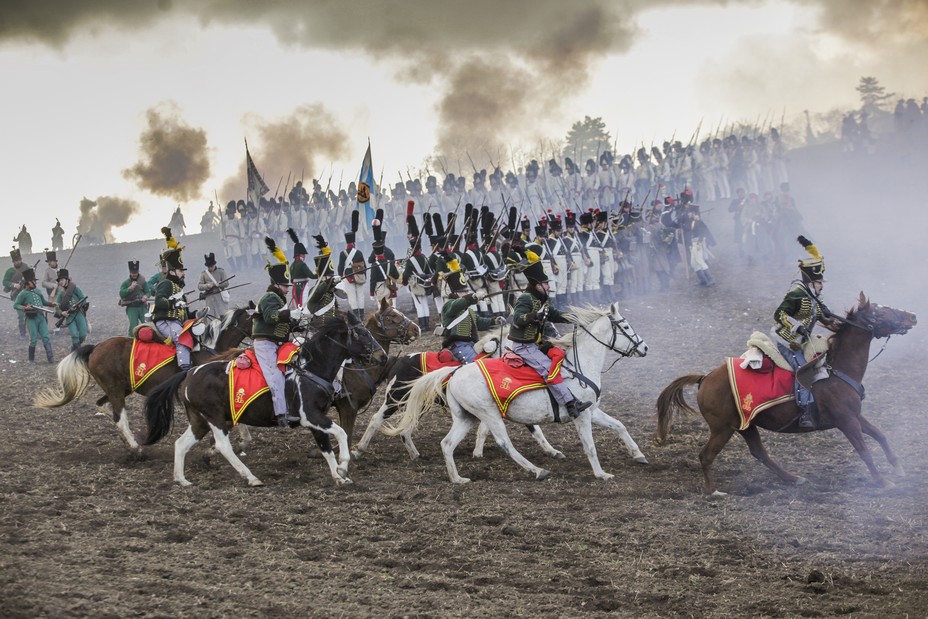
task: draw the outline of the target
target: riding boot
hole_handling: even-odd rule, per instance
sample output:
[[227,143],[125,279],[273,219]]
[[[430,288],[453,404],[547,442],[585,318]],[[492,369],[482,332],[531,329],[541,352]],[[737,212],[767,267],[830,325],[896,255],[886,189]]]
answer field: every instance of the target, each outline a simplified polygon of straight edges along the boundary
[[356,309],[354,311],[359,321],[363,323],[364,319],[364,310],[362,309]]
[[565,405],[565,407],[570,417],[577,418],[581,412],[592,406],[593,402],[581,401],[577,399],[569,400]]
[[77,343],[73,343],[72,341],[71,352],[72,352],[76,351],[79,347],[79,344]]
[[43,343],[45,350],[47,358],[48,363],[54,363],[54,356],[51,341],[44,341]]
[[706,269],[702,271],[707,287],[711,287],[715,286],[715,282],[711,275],[710,270]]
[[815,423],[812,417],[809,405],[804,407],[800,407],[800,414],[798,418],[798,427],[803,428],[810,429],[815,428]]
[[35,363],[35,355],[36,347],[34,346],[29,346],[28,349],[28,359],[29,363]]

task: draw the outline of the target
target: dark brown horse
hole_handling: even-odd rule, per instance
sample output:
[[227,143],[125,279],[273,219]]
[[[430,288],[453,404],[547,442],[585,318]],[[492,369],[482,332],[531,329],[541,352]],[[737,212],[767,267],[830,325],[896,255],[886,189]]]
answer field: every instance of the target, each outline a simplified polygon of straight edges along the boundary
[[[862,385],[872,339],[905,333],[916,324],[916,316],[908,312],[870,303],[861,291],[858,306],[847,314],[830,338],[826,361],[829,377],[813,383],[812,390],[818,409],[820,424],[815,429],[798,427],[799,410],[794,401],[779,404],[759,414],[745,430],[740,430],[740,416],[730,388],[727,369],[725,363],[706,375],[695,374],[677,378],[662,391],[657,402],[658,423],[656,433],[657,442],[662,445],[668,436],[672,414],[679,409],[702,414],[709,426],[710,436],[699,455],[705,480],[705,494],[722,495],[716,488],[712,465],[716,457],[737,430],[745,440],[752,455],[759,460],[786,482],[800,484],[807,480],[784,469],[767,452],[762,443],[757,427],[776,432],[796,433],[837,428],[842,431],[869,469],[875,483],[886,488],[892,485],[876,468],[863,436],[868,435],[878,442],[897,474],[905,474],[884,434],[861,414]],[[697,384],[697,412],[683,398],[683,388]]]
[[[130,337],[114,336],[94,345],[84,345],[64,358],[57,366],[58,387],[44,390],[34,398],[34,406],[48,409],[60,407],[81,397],[94,380],[105,394],[96,401],[97,406],[102,406],[108,402],[111,406],[113,420],[130,449],[140,455],[141,449],[130,428],[125,407],[126,398],[133,392],[130,374],[130,359],[133,341]],[[224,353],[239,346],[243,340],[251,335],[252,318],[255,306],[251,303],[245,307],[229,310],[221,319],[211,322],[201,338],[201,343],[213,343],[209,349],[202,344],[200,349],[191,353],[191,364],[199,365],[214,357],[218,353]],[[159,385],[179,372],[176,362],[170,362],[152,373],[136,391],[141,395],[146,395]]]
[[[334,404],[339,414],[340,425],[347,435],[350,446],[358,412],[365,408],[372,400],[379,384],[387,378],[396,360],[395,355],[385,364],[370,364],[366,366],[351,364],[345,365],[342,377],[343,396],[336,399]],[[384,350],[388,354],[391,343],[406,345],[421,336],[420,327],[403,314],[385,299],[381,303],[378,311],[370,315],[366,322],[365,326]]]
[[[310,429],[336,483],[351,483],[346,473],[350,457],[346,433],[327,417],[333,394],[332,384],[344,360],[350,359],[364,365],[387,362],[385,352],[354,314],[348,313],[326,319],[312,337],[301,345],[297,364],[288,368],[285,377],[287,403],[291,414],[298,415],[302,426]],[[145,406],[148,430],[144,445],[151,445],[167,435],[173,423],[174,400],[178,399],[184,406],[189,424],[187,430],[175,441],[174,480],[185,487],[191,484],[184,476],[185,454],[208,433],[212,431],[215,447],[251,486],[263,485],[236,456],[228,436],[234,425],[230,405],[228,360],[214,360],[172,377],[150,393]],[[278,425],[270,393],[265,391],[246,407],[237,424],[266,427]],[[331,436],[338,440],[339,452],[337,462],[330,441]]]

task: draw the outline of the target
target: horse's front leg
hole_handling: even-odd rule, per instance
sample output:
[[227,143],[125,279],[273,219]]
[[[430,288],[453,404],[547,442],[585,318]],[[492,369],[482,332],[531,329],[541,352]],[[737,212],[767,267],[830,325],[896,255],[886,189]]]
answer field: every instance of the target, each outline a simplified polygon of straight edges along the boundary
[[886,488],[893,487],[894,483],[884,478],[877,468],[873,460],[872,455],[864,439],[862,431],[862,426],[857,416],[842,419],[842,424],[838,426],[858,453],[859,457],[864,461],[869,470],[874,481],[878,486]]
[[623,423],[617,419],[605,413],[598,406],[592,410],[591,417],[591,421],[596,425],[614,430],[619,436],[625,445],[631,457],[637,462],[641,464],[648,464],[648,460],[641,451],[638,445],[632,438]]
[[[347,471],[350,458],[347,442],[347,434],[336,424],[327,419],[329,423],[327,427],[323,427],[323,424],[313,424],[308,426],[330,470],[333,479],[338,485],[354,483],[348,477]],[[339,446],[338,460],[333,452],[331,441],[333,435]]]
[[874,424],[861,414],[859,420],[862,431],[876,440],[881,447],[888,461],[893,468],[895,473],[900,476],[905,476],[905,471],[899,462],[897,457],[890,445],[888,440],[883,432]]

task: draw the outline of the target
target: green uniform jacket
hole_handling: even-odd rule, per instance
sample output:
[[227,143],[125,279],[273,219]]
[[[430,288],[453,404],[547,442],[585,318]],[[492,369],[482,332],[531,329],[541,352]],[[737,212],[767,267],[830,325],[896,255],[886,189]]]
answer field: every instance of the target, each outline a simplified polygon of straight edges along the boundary
[[[130,307],[143,307],[147,304],[141,300],[141,296],[150,296],[150,287],[146,280],[140,275],[138,280],[133,280],[129,278],[122,282],[119,291],[119,296],[123,306]],[[129,287],[134,281],[137,281],[139,286],[130,292]]]
[[[187,319],[187,313],[186,308],[176,308],[170,297],[183,290],[179,285],[169,279],[165,278],[157,284],[155,289],[154,310],[152,316],[153,321],[175,320],[183,322]],[[186,302],[185,298],[181,299]]]
[[[472,342],[476,343],[478,339],[477,329],[484,330],[493,327],[492,319],[478,316],[469,307],[476,302],[473,295],[468,295],[462,298],[454,299],[444,302],[441,313],[441,324],[445,328],[442,342],[445,347],[456,341]],[[466,311],[468,315],[450,329],[446,327]]]
[[253,317],[252,338],[256,340],[268,340],[282,343],[287,341],[291,332],[290,319],[290,310],[285,308],[287,301],[278,291],[268,289],[258,302],[257,310]]
[[335,285],[334,280],[328,277],[319,281],[310,292],[306,302],[305,307],[315,315],[328,306],[328,308],[321,316],[334,316],[337,309],[337,301],[334,293]]
[[14,284],[22,284],[22,271],[30,267],[23,262],[20,268],[10,266],[6,271],[3,278],[3,288],[4,292],[11,292]]
[[308,264],[303,260],[298,260],[294,259],[289,268],[291,279],[295,289],[294,294],[294,298],[298,300],[302,299],[303,291],[310,279],[315,279],[314,273]]
[[510,331],[509,339],[515,342],[526,343],[541,343],[543,331],[543,323],[538,320],[528,320],[527,315],[532,312],[539,315],[547,306],[547,320],[551,322],[564,323],[569,322],[562,312],[550,305],[547,300],[544,301],[529,293],[523,293],[517,299],[513,311],[512,321],[513,325]]
[[[81,289],[75,285],[74,290],[65,306],[63,300],[68,290],[59,288],[55,301],[59,304],[56,316],[60,317],[64,316],[66,311],[79,305],[82,300],[86,298],[86,294]],[[71,312],[66,318],[63,324],[70,325],[76,317],[76,312]],[[86,308],[83,309],[84,313],[86,313]]]
[[37,289],[29,290],[24,289],[19,292],[14,301],[14,309],[18,311],[27,312],[27,318],[36,317],[29,314],[39,315],[39,310],[25,310],[23,306],[28,305],[35,307],[52,306],[45,298],[41,292]]
[[795,331],[797,323],[803,325],[810,334],[817,320],[824,318],[828,319],[831,315],[830,310],[803,284],[798,284],[788,292],[774,314],[776,334],[792,345],[801,346],[806,338]]

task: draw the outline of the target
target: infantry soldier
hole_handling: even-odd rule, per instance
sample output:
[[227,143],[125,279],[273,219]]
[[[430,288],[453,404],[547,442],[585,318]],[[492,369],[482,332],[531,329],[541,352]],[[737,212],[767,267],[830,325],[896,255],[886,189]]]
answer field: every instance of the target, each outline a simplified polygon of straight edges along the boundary
[[168,248],[162,255],[167,271],[165,278],[158,283],[154,289],[154,306],[152,318],[157,329],[164,338],[174,343],[178,367],[183,371],[189,369],[191,363],[190,359],[191,349],[179,342],[184,322],[188,319],[187,301],[184,295],[185,274],[186,270],[183,264],[180,246],[171,234],[171,230],[166,227],[161,229],[166,237]]
[[86,317],[86,313],[89,307],[89,301],[86,295],[72,280],[67,269],[60,269],[58,273],[56,302],[57,310],[55,315],[60,318],[56,326],[66,325],[71,336],[72,345],[71,350],[76,350],[84,341],[88,334],[88,325]]
[[58,286],[58,264],[56,252],[45,250],[47,268],[46,268],[41,282],[41,286],[49,299],[54,299],[56,295]]
[[599,213],[587,212],[580,214],[581,229],[576,238],[586,252],[586,268],[584,272],[582,291],[587,302],[594,303],[599,300],[600,292],[601,258],[603,249],[598,236],[593,229],[594,217]]
[[30,233],[27,230],[25,225],[23,225],[19,233],[13,240],[18,242],[20,252],[24,254],[32,254],[32,241]]
[[[430,315],[429,300],[432,295],[432,284],[433,274],[429,267],[428,260],[421,251],[421,234],[415,216],[412,212],[414,202],[409,200],[407,214],[407,236],[410,246],[410,254],[405,263],[402,275],[401,283],[408,287],[417,314],[419,327],[423,333],[429,328],[429,321]],[[430,221],[426,212],[426,221]]]
[[[12,266],[7,269],[3,278],[3,291],[8,294],[14,301],[24,286],[23,275],[29,268],[22,259],[20,250],[13,248],[10,253],[12,261]],[[21,310],[17,310],[18,323],[20,339],[25,339],[26,335],[26,326],[24,314]]]
[[217,266],[216,255],[212,252],[204,256],[206,270],[201,272],[197,286],[200,299],[204,300],[210,315],[220,318],[229,310],[230,293],[225,289],[229,287],[229,277],[224,269]]
[[150,294],[150,289],[144,277],[140,274],[139,261],[128,261],[129,277],[121,283],[119,294],[119,304],[125,307],[129,323],[128,336],[132,337],[136,326],[144,321]]
[[580,303],[579,293],[583,290],[586,269],[588,265],[588,259],[585,255],[583,245],[576,237],[576,215],[567,209],[565,223],[565,233],[561,238],[565,246],[568,258],[568,278],[566,291],[567,295],[567,303],[576,304]]
[[[382,230],[381,225],[382,219],[378,218],[373,221],[372,226],[373,238],[372,253],[369,259],[371,266],[369,271],[370,275],[369,290],[371,298],[376,300],[378,306],[383,299],[396,298],[397,282],[400,278],[394,259],[393,252],[385,244],[386,232]],[[378,210],[378,214],[382,214],[382,210]]]
[[[799,235],[798,240],[812,258],[798,261],[802,280],[793,282],[794,286],[786,295],[774,314],[774,322],[773,335],[780,351],[795,371],[807,363],[802,346],[810,339],[815,324],[820,321],[824,326],[834,326],[836,318],[820,299],[824,281],[823,277],[825,269],[824,261],[817,247],[804,237]],[[798,425],[803,428],[815,427],[809,407],[811,403],[811,392],[803,387],[796,381],[796,390],[797,404],[801,412]]]
[[[547,278],[540,262],[530,255],[528,264],[523,271],[529,283],[528,290],[519,296],[513,309],[512,326],[509,337],[513,343],[512,350],[524,359],[526,363],[544,378],[548,376],[552,360],[539,348],[543,335],[546,322],[568,322],[565,316],[549,303],[548,294],[549,287]],[[592,406],[591,402],[577,400],[564,383],[547,385],[557,402],[565,407],[569,415],[575,418],[584,410]]]
[[37,287],[36,275],[33,269],[27,267],[21,274],[21,287],[14,299],[14,309],[23,314],[26,328],[29,334],[30,340],[28,351],[28,359],[30,363],[35,363],[35,351],[38,338],[42,339],[48,362],[53,364],[54,358],[51,342],[49,338],[46,314],[42,309],[55,306],[54,301],[47,301]]
[[363,254],[356,246],[356,235],[359,227],[360,215],[359,210],[353,210],[351,224],[351,231],[344,233],[346,248],[340,253],[336,273],[341,279],[338,287],[346,293],[350,310],[358,316],[359,320],[363,321],[366,295],[364,285],[367,281],[366,265]]
[[[465,222],[464,227],[465,249],[461,254],[461,265],[468,279],[471,290],[476,291],[482,290],[486,293],[486,285],[484,277],[487,271],[487,267],[484,262],[484,253],[478,246],[477,232],[479,211],[470,204],[465,204]],[[478,301],[479,314],[486,317],[489,313],[487,302],[485,298]]]
[[230,266],[234,269],[240,271],[244,269],[246,265],[246,261],[243,257],[244,232],[241,225],[242,223],[237,217],[236,202],[230,201],[226,206],[225,218],[222,221],[220,227],[220,235],[222,242],[225,256]]

